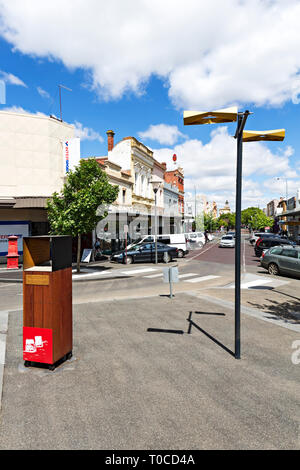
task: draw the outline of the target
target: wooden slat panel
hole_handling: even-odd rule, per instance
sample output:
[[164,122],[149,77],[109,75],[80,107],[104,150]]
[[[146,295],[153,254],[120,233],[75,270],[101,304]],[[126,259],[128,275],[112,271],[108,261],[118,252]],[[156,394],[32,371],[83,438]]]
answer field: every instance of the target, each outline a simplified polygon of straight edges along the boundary
[[66,268],[52,273],[52,296],[53,308],[52,313],[53,315],[52,322],[55,332],[53,336],[53,355],[54,361],[56,361],[72,350],[72,268]]

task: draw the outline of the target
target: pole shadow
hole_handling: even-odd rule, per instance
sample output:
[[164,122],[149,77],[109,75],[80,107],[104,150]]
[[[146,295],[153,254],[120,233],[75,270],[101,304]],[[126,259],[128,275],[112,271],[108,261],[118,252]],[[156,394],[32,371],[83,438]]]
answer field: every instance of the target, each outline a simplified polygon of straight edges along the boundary
[[182,330],[176,330],[166,329],[152,328],[148,328],[147,331],[150,332],[166,333],[177,334],[184,334],[184,331]]
[[[192,311],[190,311],[187,320],[189,323],[187,334],[191,334],[192,325],[193,326],[201,332],[216,344],[232,356],[235,357],[235,353],[218,340],[215,338],[213,336],[198,325],[192,320]],[[221,313],[201,312],[193,312],[198,314],[213,315],[219,315],[224,316],[226,315]]]

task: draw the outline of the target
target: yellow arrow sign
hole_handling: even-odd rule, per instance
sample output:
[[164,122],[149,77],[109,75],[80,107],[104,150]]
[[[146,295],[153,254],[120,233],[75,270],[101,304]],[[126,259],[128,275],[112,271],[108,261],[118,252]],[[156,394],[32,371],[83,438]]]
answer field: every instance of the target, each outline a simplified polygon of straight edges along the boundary
[[237,120],[237,114],[238,112],[237,107],[233,107],[229,108],[207,112],[195,111],[184,111],[184,125],[210,124],[215,123],[221,123],[232,122]]
[[261,131],[243,131],[243,142],[260,141],[283,141],[285,137],[285,129],[275,129],[277,130]]

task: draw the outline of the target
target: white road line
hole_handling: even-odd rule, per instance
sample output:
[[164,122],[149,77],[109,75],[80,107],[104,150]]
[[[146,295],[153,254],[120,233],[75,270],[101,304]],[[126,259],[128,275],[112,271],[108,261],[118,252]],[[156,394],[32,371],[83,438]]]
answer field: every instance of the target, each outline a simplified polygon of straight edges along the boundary
[[243,245],[243,272],[246,273],[246,269],[245,256],[245,240],[244,238]]
[[218,278],[221,276],[207,275],[209,276],[204,276],[196,278],[190,279],[183,282],[186,282],[195,283],[204,281]]
[[126,274],[128,275],[133,274],[137,274],[146,272],[150,272],[157,271],[157,269],[155,268],[146,268],[144,269],[132,270],[122,271],[121,274]]
[[203,251],[192,257],[185,260],[185,262],[188,262],[194,259],[203,254],[209,250],[217,244],[218,243],[213,243],[213,244]]
[[197,273],[185,273],[187,274],[182,274],[177,277],[181,279],[184,278],[193,276],[197,276]]
[[[255,280],[245,283],[241,283],[241,289],[248,289],[249,287],[260,286],[267,284],[272,282],[272,280]],[[231,284],[230,288],[234,288],[236,286],[232,285]]]
[[144,278],[154,278],[163,276],[163,273],[158,273],[160,274],[156,274],[144,276]]
[[84,274],[74,274],[72,275],[72,279],[77,279],[81,278],[81,279],[89,277],[92,277],[100,275],[112,274],[111,270],[106,272],[96,272]]

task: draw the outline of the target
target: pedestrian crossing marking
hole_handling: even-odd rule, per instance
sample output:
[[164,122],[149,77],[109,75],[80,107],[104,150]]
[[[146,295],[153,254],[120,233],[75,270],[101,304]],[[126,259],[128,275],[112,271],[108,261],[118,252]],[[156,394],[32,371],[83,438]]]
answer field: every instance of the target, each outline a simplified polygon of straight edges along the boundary
[[177,277],[181,279],[182,278],[190,277],[193,276],[197,276],[197,273],[188,273],[184,274],[181,274]]
[[[272,283],[273,280],[266,280],[262,279],[264,280],[256,280],[245,283],[241,283],[241,289],[248,289],[249,287],[260,286],[270,283]],[[236,286],[232,285],[231,284],[230,288],[234,288]]]
[[215,279],[220,277],[221,276],[207,275],[209,276],[204,276],[191,279],[186,280],[183,282],[195,283],[210,280]]
[[156,274],[144,276],[146,278],[153,278],[162,277],[163,275],[163,273],[158,273],[160,274]]
[[121,274],[125,274],[128,275],[133,274],[137,274],[146,272],[157,271],[157,269],[155,268],[147,268],[143,269],[133,270],[122,271]]

